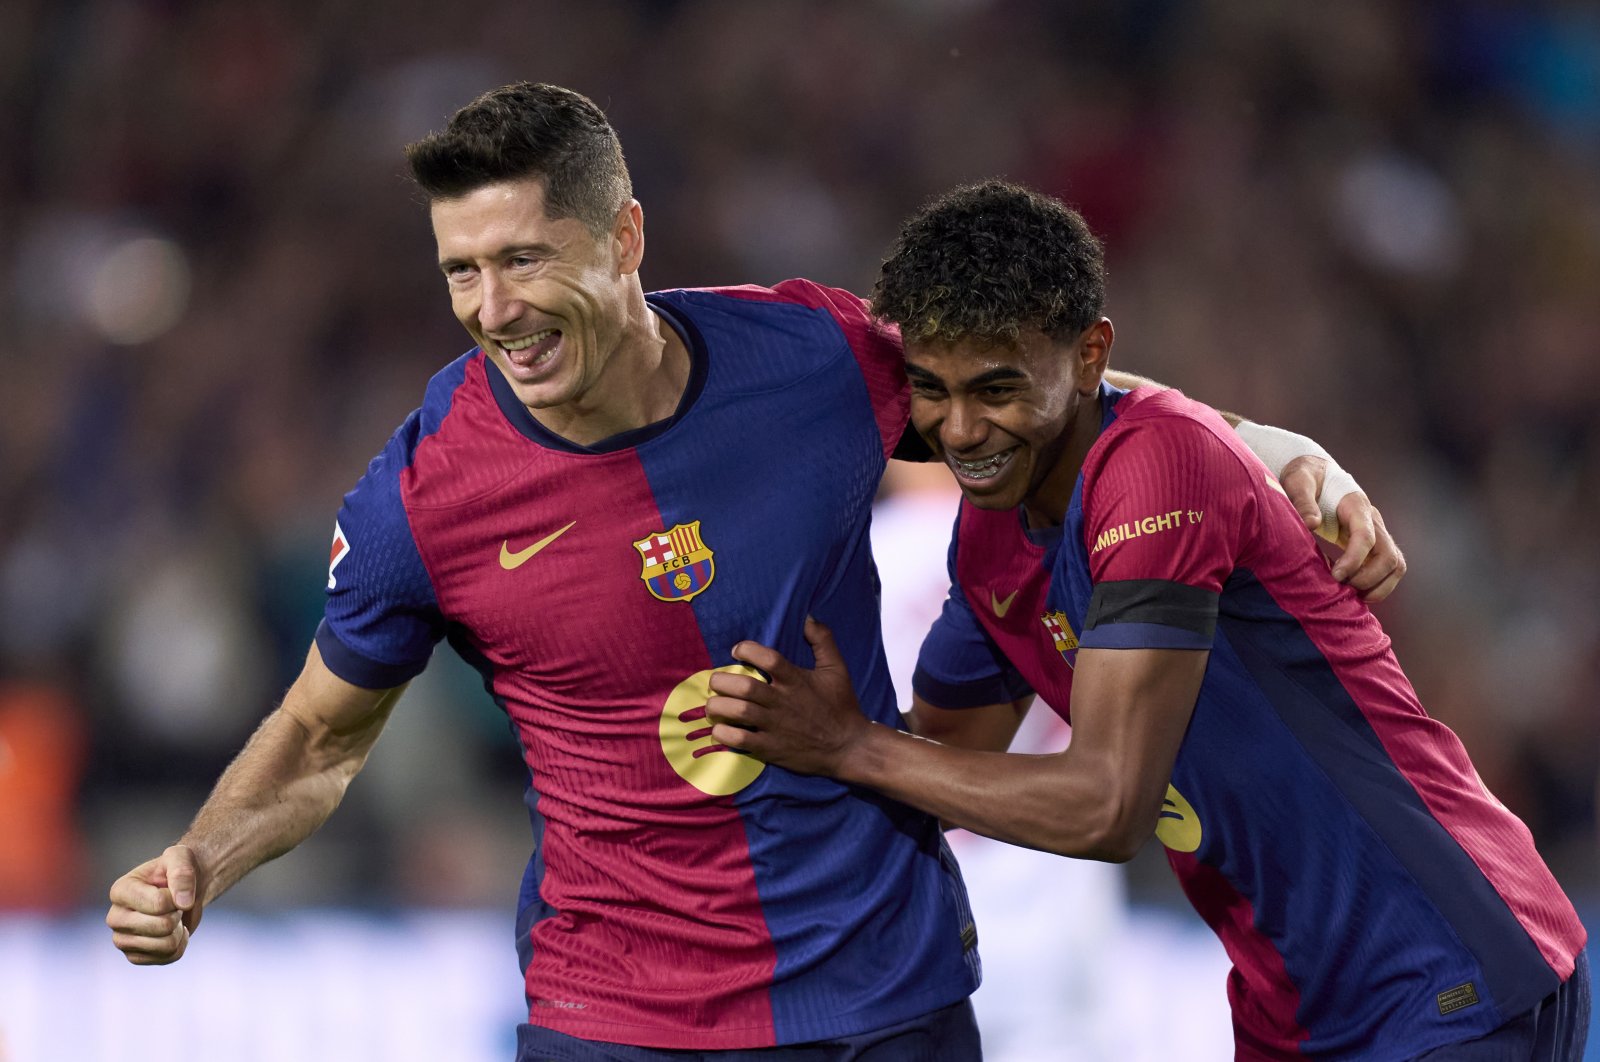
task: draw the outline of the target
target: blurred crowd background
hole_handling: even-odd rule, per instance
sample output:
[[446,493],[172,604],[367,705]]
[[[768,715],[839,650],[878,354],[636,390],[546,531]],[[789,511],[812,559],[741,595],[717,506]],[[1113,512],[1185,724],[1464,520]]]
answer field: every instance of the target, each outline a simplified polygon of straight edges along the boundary
[[[619,128],[647,219],[646,287],[768,283],[796,274],[866,293],[899,220],[930,195],[962,181],[1005,174],[1076,203],[1107,244],[1116,365],[1155,376],[1215,405],[1308,432],[1331,449],[1378,501],[1411,561],[1408,581],[1380,612],[1427,707],[1462,735],[1489,787],[1528,822],[1562,882],[1582,898],[1596,894],[1595,786],[1600,730],[1600,16],[1595,4],[1504,0],[1350,0],[1331,5],[1247,0],[949,0],[363,3],[352,0],[8,0],[0,6],[0,886],[0,908],[55,912],[101,907],[111,878],[176,838],[216,775],[296,673],[319,617],[331,529],[339,502],[441,365],[467,347],[435,267],[425,211],[404,177],[401,149],[483,90],[514,79],[557,81],[591,95]],[[446,648],[411,694],[339,813],[304,849],[246,881],[230,904],[511,905],[528,843],[520,766],[502,720]],[[1135,899],[1171,900],[1161,868],[1141,859],[1129,884]]]

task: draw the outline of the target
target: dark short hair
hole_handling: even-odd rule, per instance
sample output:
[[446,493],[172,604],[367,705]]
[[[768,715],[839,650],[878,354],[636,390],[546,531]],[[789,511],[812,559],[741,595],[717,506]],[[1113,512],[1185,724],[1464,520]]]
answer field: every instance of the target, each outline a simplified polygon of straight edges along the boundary
[[1055,199],[1014,183],[992,180],[958,188],[935,199],[905,223],[882,267],[873,294],[873,310],[880,318],[899,325],[907,342],[1016,342],[1023,331],[1037,328],[1056,341],[1074,338],[1101,317],[1105,298],[1105,272],[1101,245],[1078,212]]
[[599,107],[582,94],[559,86],[522,82],[491,90],[455,112],[443,132],[433,132],[405,148],[413,179],[430,200],[458,198],[490,184],[536,177],[544,181],[546,215],[554,219],[577,218],[598,236],[609,231],[620,208],[632,198],[631,182],[617,135]]

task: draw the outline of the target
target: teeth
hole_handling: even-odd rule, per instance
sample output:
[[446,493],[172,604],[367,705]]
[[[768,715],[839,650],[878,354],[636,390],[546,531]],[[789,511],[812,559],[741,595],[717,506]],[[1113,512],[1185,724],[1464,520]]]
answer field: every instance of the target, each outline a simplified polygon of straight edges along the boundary
[[532,346],[553,334],[557,330],[552,328],[528,335],[515,340],[500,341],[501,348],[508,352],[520,351]]
[[970,479],[985,479],[993,477],[1006,462],[1012,452],[1008,450],[978,461],[964,461],[952,457],[951,462],[960,474]]

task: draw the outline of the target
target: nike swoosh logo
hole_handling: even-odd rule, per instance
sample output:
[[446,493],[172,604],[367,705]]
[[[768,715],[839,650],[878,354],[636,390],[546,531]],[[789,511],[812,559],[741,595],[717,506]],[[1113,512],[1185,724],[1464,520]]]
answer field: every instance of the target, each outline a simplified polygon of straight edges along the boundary
[[499,558],[502,568],[509,571],[519,567],[552,543],[575,524],[576,520],[522,550],[515,552],[510,551],[508,540],[503,541]]
[[1009,610],[1018,592],[1014,590],[1007,598],[1002,601],[996,598],[994,592],[991,590],[991,606],[994,613],[998,618],[1004,618]]

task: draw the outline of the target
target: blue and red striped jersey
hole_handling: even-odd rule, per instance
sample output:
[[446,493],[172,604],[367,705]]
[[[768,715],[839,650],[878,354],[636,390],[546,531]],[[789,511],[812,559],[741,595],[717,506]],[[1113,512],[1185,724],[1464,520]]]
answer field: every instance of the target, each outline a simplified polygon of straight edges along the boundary
[[883,655],[868,534],[870,503],[909,409],[898,335],[875,325],[857,297],[801,280],[773,287],[669,291],[648,295],[649,306],[682,336],[694,360],[688,388],[671,419],[590,447],[576,446],[542,429],[477,349],[444,368],[340,510],[319,651],[336,674],[363,687],[388,688],[417,675],[442,637],[476,667],[521,741],[536,845],[521,890],[518,930],[531,1022],[587,1039],[684,1049],[746,1048],[860,1034],[964,999],[980,976],[966,893],[934,819],[895,803],[822,779],[798,776],[712,743],[704,707],[713,670],[739,670],[730,647],[748,637],[810,662],[802,621],[811,614],[838,629],[864,710],[882,723],[900,720]]
[[1332,580],[1326,559],[1271,475],[1216,414],[1172,391],[1102,389],[1103,430],[1087,456],[1061,529],[1027,529],[1019,510],[983,511],[962,503],[951,550],[953,593],[921,653],[914,687],[933,705],[957,708],[1012,699],[1032,688],[1067,714],[1078,647],[1208,649],[1209,663],[1156,832],[1191,902],[1220,938],[1233,963],[1229,991],[1240,1058],[1408,1058],[1431,1048],[1483,1035],[1531,1008],[1569,976],[1586,933],[1522,824],[1485,788],[1455,734],[1424,712],[1377,620],[1351,589]]

